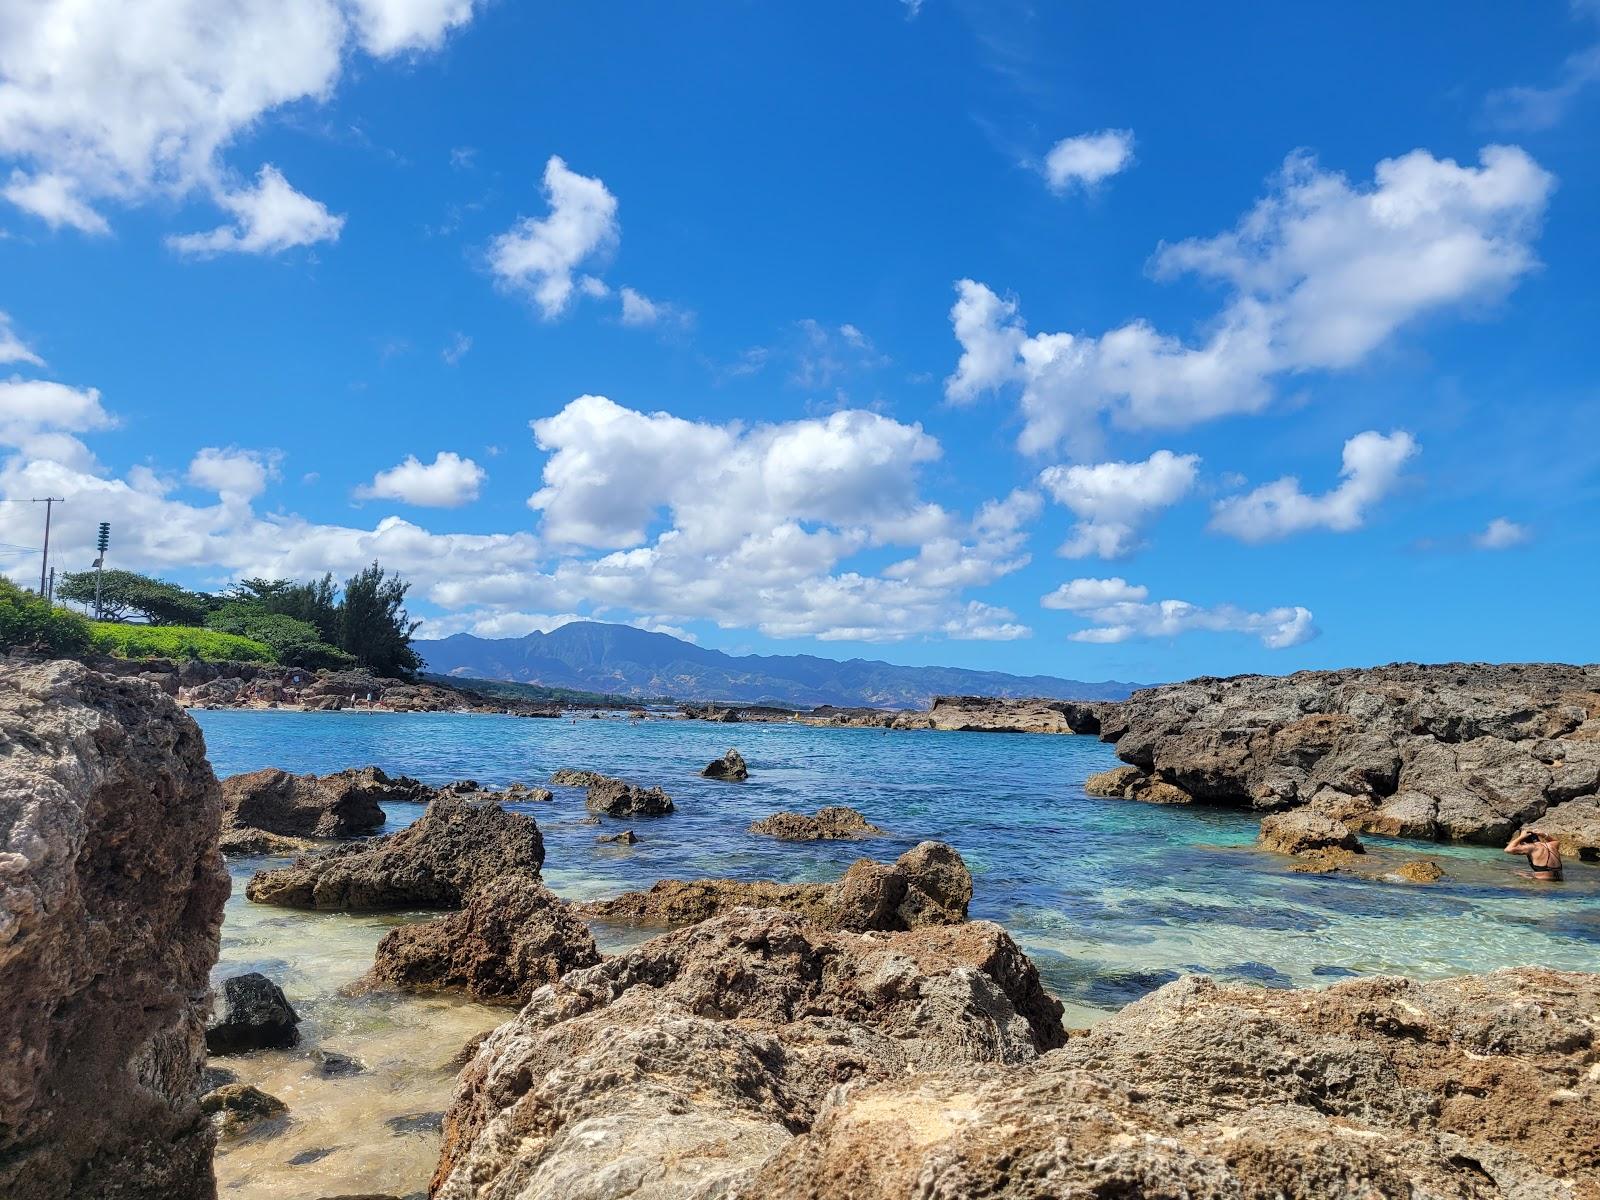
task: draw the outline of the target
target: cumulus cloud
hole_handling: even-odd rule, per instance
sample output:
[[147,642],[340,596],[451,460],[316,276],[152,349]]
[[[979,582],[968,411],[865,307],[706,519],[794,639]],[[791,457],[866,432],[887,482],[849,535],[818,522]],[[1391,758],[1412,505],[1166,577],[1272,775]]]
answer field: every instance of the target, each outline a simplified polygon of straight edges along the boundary
[[552,156],[545,166],[543,185],[550,212],[545,218],[522,218],[512,229],[496,238],[489,249],[489,265],[502,284],[525,293],[536,303],[545,319],[554,319],[567,310],[576,290],[589,295],[603,295],[609,289],[592,274],[575,279],[575,272],[587,260],[614,244],[620,236],[616,199],[599,179],[574,173],[559,156]]
[[675,327],[687,326],[692,320],[691,314],[675,305],[667,302],[652,299],[632,287],[622,286],[619,292],[621,321],[623,325],[638,327],[668,326]]
[[1489,522],[1485,529],[1474,536],[1473,541],[1478,548],[1488,550],[1503,550],[1524,544],[1531,539],[1531,531],[1528,527],[1503,517],[1496,517]]
[[327,100],[357,48],[378,57],[432,48],[471,16],[471,0],[244,0],[223,4],[208,0],[175,0],[155,5],[106,0],[33,0],[8,6],[0,39],[0,155],[18,164],[0,195],[51,225],[100,235],[110,231],[103,207],[208,193],[241,221],[236,239],[249,239],[251,224],[234,205],[243,202],[221,158],[232,142],[275,110],[295,102]]
[[1318,528],[1345,533],[1362,527],[1368,511],[1395,489],[1405,464],[1420,451],[1412,435],[1401,430],[1385,435],[1370,430],[1356,435],[1344,443],[1339,486],[1319,495],[1305,495],[1297,478],[1288,475],[1241,496],[1226,498],[1216,504],[1209,528],[1249,542],[1263,542]]
[[1105,180],[1125,170],[1133,161],[1134,136],[1131,130],[1110,129],[1066,138],[1057,142],[1047,154],[1042,165],[1042,173],[1051,190],[1059,194],[1078,188],[1091,189]]
[[115,420],[101,405],[99,392],[92,388],[75,388],[57,382],[13,377],[0,382],[0,445],[29,456],[46,457],[84,468],[93,466],[93,457],[87,447],[76,435],[111,428]]
[[1102,334],[1027,333],[1015,302],[970,279],[959,281],[951,318],[962,356],[945,386],[950,401],[961,403],[993,391],[1015,387],[1024,421],[1019,446],[1037,454],[1064,443],[1085,446],[1104,420],[1126,428],[1179,427],[1231,414],[1257,412],[1271,402],[1275,378],[1290,373],[1357,366],[1403,328],[1431,314],[1498,300],[1538,264],[1531,245],[1555,180],[1518,147],[1490,145],[1481,152],[1478,166],[1463,166],[1420,150],[1378,163],[1371,185],[1357,185],[1301,154],[1290,156],[1269,193],[1230,232],[1160,247],[1151,265],[1158,279],[1188,273],[1226,285],[1230,295],[1202,339],[1191,344],[1140,319]]
[[225,225],[208,232],[171,236],[167,244],[179,253],[203,257],[229,252],[268,254],[325,241],[337,241],[345,222],[345,216],[331,214],[323,204],[293,189],[278,169],[269,164],[261,168],[254,186],[218,196],[218,203],[237,217],[234,226]]
[[281,455],[277,451],[265,452],[232,448],[205,448],[199,451],[191,461],[186,476],[188,483],[215,492],[225,504],[245,503],[262,494],[271,480],[278,478]]
[[1173,637],[1196,631],[1243,633],[1258,637],[1264,646],[1275,650],[1299,645],[1318,635],[1310,610],[1299,606],[1274,608],[1263,612],[1247,611],[1231,605],[1199,606],[1180,600],[1148,601],[1148,589],[1116,577],[1105,579],[1082,578],[1067,582],[1041,599],[1043,607],[1067,611],[1090,623],[1088,627],[1068,635],[1073,641],[1096,644],[1115,644],[1135,639]]
[[477,499],[487,472],[472,460],[448,451],[439,451],[431,464],[424,464],[411,454],[397,466],[377,473],[371,482],[356,489],[357,499],[390,499],[417,506],[440,507],[458,507]]
[[41,367],[45,365],[43,360],[30,349],[13,330],[10,317],[5,311],[0,311],[0,364],[19,363]]
[[1138,548],[1140,530],[1155,513],[1178,502],[1193,489],[1200,459],[1196,455],[1177,455],[1168,450],[1158,450],[1142,462],[1106,462],[1090,465],[1049,467],[1040,474],[1040,483],[1050,495],[1080,518],[1058,552],[1068,558],[1120,558]]

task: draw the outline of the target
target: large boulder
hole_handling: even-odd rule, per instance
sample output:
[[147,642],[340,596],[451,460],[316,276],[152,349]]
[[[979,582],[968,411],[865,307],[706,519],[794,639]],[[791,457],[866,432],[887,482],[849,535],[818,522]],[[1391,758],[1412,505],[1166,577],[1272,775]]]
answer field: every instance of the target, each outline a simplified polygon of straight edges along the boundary
[[1398,664],[1380,668],[1197,680],[1139,691],[1126,701],[1101,708],[1101,734],[1140,778],[1120,772],[1093,780],[1091,791],[1160,800],[1140,788],[1163,784],[1198,802],[1274,811],[1305,806],[1359,831],[1395,836],[1491,843],[1504,840],[1517,828],[1600,792],[1600,667],[1547,664]]
[[1524,969],[1423,984],[1378,977],[1307,992],[1223,988],[1202,977],[1174,982],[1039,1060],[1016,1067],[961,1067],[838,1089],[813,1124],[742,1182],[742,1195],[774,1200],[984,1196],[996,1200],[1102,1196],[1235,1200],[1241,1197],[1595,1197],[1600,1176],[1600,1080],[1593,1070],[1600,977]]
[[505,872],[538,873],[544,860],[543,839],[533,818],[504,810],[496,800],[451,794],[435,799],[415,823],[395,835],[367,842],[351,843],[305,856],[287,867],[256,873],[245,890],[251,901],[294,908],[365,910],[369,911],[414,908],[459,908],[474,890]]
[[587,902],[573,906],[582,915],[608,920],[645,924],[690,924],[741,908],[773,908],[795,912],[828,929],[860,931],[899,931],[925,926],[958,924],[965,920],[972,893],[972,878],[959,854],[946,844],[932,841],[920,843],[890,865],[859,858],[838,882],[791,884],[737,880],[659,881],[646,891],[627,893],[612,900]]
[[586,806],[589,811],[617,818],[664,816],[674,811],[673,800],[659,787],[647,788],[621,779],[603,777],[587,786]]
[[259,1049],[284,1048],[297,1044],[299,1017],[277,984],[256,971],[230,977],[224,981],[224,1014],[206,1029],[207,1050],[214,1055],[236,1054]]
[[726,781],[741,782],[748,779],[748,765],[737,749],[730,748],[719,758],[712,761],[701,771],[701,775],[707,778]]
[[1258,841],[1264,849],[1287,855],[1301,855],[1333,851],[1360,853],[1365,850],[1358,838],[1344,824],[1310,810],[1295,810],[1287,813],[1269,815],[1261,820]]
[[425,803],[433,794],[431,789],[409,777],[392,778],[376,767],[371,766],[323,776],[292,774],[274,767],[230,776],[222,782],[226,827],[253,829],[291,837],[341,838],[367,835],[379,829],[386,819],[381,804],[387,802]]
[[457,991],[482,1004],[523,1005],[534,990],[571,970],[596,964],[601,959],[589,930],[533,875],[514,871],[478,887],[463,910],[433,921],[391,929],[378,945],[372,980],[411,991]]
[[752,823],[748,828],[748,832],[790,841],[849,840],[885,836],[885,832],[870,823],[859,810],[843,806],[826,806],[814,814],[778,813]]
[[214,1133],[200,1105],[209,970],[217,958],[222,908],[230,887],[217,847],[222,798],[197,725],[149,683],[103,676],[71,662],[0,668],[0,1194],[11,1200],[115,1197],[119,1200],[187,1200],[214,1195],[211,1167]]
[[440,1200],[502,1195],[527,1200],[594,1200],[614,1196],[706,1197],[738,1194],[737,1185],[811,1123],[833,1089],[937,1068],[989,1063],[1023,1064],[1064,1040],[1059,1007],[1044,994],[1032,965],[1001,928],[986,922],[888,935],[830,934],[792,914],[749,909],[664,936],[538,990],[518,1016],[486,1037],[461,1074],[448,1112],[433,1195]]

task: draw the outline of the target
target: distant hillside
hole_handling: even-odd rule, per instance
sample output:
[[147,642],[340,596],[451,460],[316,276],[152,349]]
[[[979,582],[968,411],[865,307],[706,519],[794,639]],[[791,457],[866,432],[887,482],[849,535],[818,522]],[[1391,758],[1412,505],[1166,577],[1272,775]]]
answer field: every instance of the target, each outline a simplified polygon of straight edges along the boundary
[[513,639],[486,639],[466,634],[414,643],[429,671],[460,678],[494,679],[638,697],[670,696],[682,700],[711,700],[808,708],[820,705],[922,708],[936,695],[951,694],[1069,699],[1122,699],[1137,686],[1113,681],[1092,683],[1047,676],[1027,676],[944,667],[910,667],[863,659],[840,661],[809,655],[735,656],[629,626],[594,622],[575,622],[551,631]]

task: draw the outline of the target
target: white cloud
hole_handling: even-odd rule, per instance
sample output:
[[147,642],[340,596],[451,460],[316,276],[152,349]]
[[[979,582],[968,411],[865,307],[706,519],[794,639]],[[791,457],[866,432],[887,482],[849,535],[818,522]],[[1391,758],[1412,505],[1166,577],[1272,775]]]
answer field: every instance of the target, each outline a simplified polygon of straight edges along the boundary
[[1517,147],[1489,146],[1475,168],[1417,151],[1378,163],[1373,184],[1361,188],[1303,155],[1290,156],[1269,194],[1229,233],[1162,246],[1152,263],[1158,278],[1186,272],[1227,284],[1232,293],[1200,342],[1189,344],[1139,319],[1098,336],[1066,333],[1027,334],[1014,302],[971,280],[961,280],[951,315],[962,358],[945,384],[948,398],[960,403],[1001,388],[1017,387],[1024,426],[1018,445],[1032,454],[1063,444],[1091,445],[1102,418],[1127,428],[1179,427],[1230,414],[1257,412],[1271,401],[1276,376],[1316,369],[1335,370],[1356,366],[1405,327],[1433,313],[1496,301],[1538,264],[1531,245],[1555,179]]
[[1066,557],[1121,558],[1138,548],[1141,528],[1157,512],[1176,503],[1193,489],[1199,460],[1197,455],[1179,455],[1160,449],[1142,462],[1107,462],[1091,465],[1049,467],[1040,474],[1040,484],[1057,500],[1080,518],[1059,552]]
[[645,327],[662,325],[682,327],[691,324],[692,314],[674,305],[663,301],[653,300],[632,287],[622,286],[619,292],[622,324],[630,326]]
[[1502,517],[1496,517],[1490,521],[1484,530],[1474,536],[1473,541],[1478,548],[1489,550],[1503,550],[1524,544],[1532,538],[1531,530],[1526,526]]
[[426,618],[418,632],[418,638],[441,639],[461,632],[484,638],[519,638],[534,632],[547,633],[566,624],[587,619],[578,613],[549,614],[513,611],[486,612],[479,610]]
[[295,190],[275,167],[269,164],[261,167],[255,186],[218,196],[218,204],[236,215],[235,226],[221,226],[209,232],[170,236],[167,244],[183,255],[208,256],[228,252],[271,254],[297,247],[337,240],[345,222],[345,216],[331,214],[323,204]]
[[469,352],[473,344],[473,339],[464,333],[456,332],[449,345],[441,351],[441,357],[448,365],[455,366]]
[[1042,172],[1051,190],[1061,194],[1076,188],[1090,189],[1127,168],[1133,161],[1134,136],[1131,130],[1110,129],[1059,140],[1048,153],[1042,165]]
[[1264,646],[1275,650],[1299,645],[1317,636],[1312,613],[1304,607],[1280,607],[1261,612],[1247,611],[1228,604],[1203,608],[1180,600],[1147,601],[1148,591],[1121,578],[1084,579],[1070,581],[1040,600],[1044,607],[1069,611],[1092,624],[1069,635],[1072,640],[1091,644],[1115,644],[1135,639],[1174,637],[1196,631],[1245,633],[1259,638]]
[[1582,94],[1600,79],[1600,44],[1594,44],[1572,54],[1563,63],[1556,82],[1546,86],[1517,86],[1494,90],[1485,99],[1485,113],[1492,124],[1506,130],[1537,132],[1552,128],[1562,121]]
[[852,323],[830,326],[811,318],[804,318],[794,323],[798,338],[793,348],[795,365],[789,380],[797,386],[808,389],[826,389],[856,373],[876,370],[888,365],[892,360],[878,350],[868,335]]
[[[238,199],[221,158],[233,141],[274,111],[295,102],[326,102],[357,46],[378,57],[437,46],[447,31],[470,18],[471,0],[176,0],[137,4],[114,0],[26,0],[8,5],[0,22],[0,155],[19,164],[0,195],[50,224],[102,235],[110,230],[101,208],[209,194],[226,207]],[[242,218],[241,241],[250,237],[250,221]]]
[[74,388],[57,382],[12,378],[0,382],[0,445],[16,450],[29,457],[49,458],[83,468],[93,466],[93,457],[83,442],[73,435],[112,428],[116,422],[101,405],[99,392],[92,388]]
[[1412,435],[1400,430],[1387,435],[1370,430],[1356,435],[1344,443],[1339,486],[1316,497],[1304,494],[1297,479],[1289,475],[1243,495],[1224,499],[1216,504],[1209,528],[1249,542],[1264,542],[1318,527],[1344,533],[1362,527],[1368,510],[1389,494],[1398,483],[1403,465],[1420,451]]
[[472,460],[448,451],[439,451],[431,464],[424,464],[411,454],[399,465],[377,473],[371,483],[356,489],[357,499],[390,499],[417,506],[458,507],[477,499],[486,472]]
[[263,493],[270,481],[279,477],[280,452],[262,452],[229,448],[205,448],[199,451],[190,463],[186,476],[189,483],[217,493],[224,504],[233,505],[247,503]]
[[592,275],[575,281],[574,274],[581,263],[618,241],[617,200],[599,179],[573,173],[559,156],[550,157],[542,179],[550,211],[544,219],[522,218],[513,229],[495,239],[489,251],[490,267],[503,284],[526,292],[537,304],[546,320],[556,318],[568,308],[576,287],[591,295],[606,293],[606,286]]
[[30,349],[13,330],[10,317],[5,311],[0,311],[0,364],[19,363],[41,367],[45,365],[43,360]]

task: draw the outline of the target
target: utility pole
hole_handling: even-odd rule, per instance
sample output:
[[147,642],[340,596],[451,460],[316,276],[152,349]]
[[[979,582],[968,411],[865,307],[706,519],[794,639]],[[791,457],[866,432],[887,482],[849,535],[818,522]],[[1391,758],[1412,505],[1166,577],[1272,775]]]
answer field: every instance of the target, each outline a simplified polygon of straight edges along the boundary
[[48,561],[51,518],[54,503],[65,503],[64,498],[44,497],[46,498],[34,498],[33,502],[42,502],[47,504],[39,592],[42,597],[47,595]]
[[53,600],[56,576],[56,567],[51,567],[49,573],[49,589],[45,599],[49,600]]
[[94,609],[96,621],[103,620],[101,598],[103,567],[109,544],[110,524],[106,522],[99,522],[97,541],[98,556],[94,563],[97,572]]

